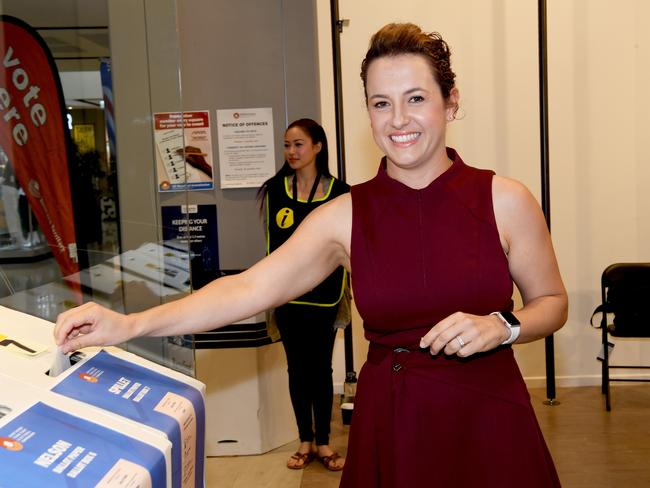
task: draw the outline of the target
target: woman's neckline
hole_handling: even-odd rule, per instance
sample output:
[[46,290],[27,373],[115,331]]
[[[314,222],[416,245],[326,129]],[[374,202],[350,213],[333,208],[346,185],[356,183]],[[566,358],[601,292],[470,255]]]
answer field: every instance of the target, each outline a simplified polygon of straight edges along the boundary
[[386,156],[382,157],[378,174],[382,179],[398,187],[402,187],[405,191],[416,192],[421,192],[444,183],[447,180],[455,173],[460,166],[464,164],[461,158],[453,148],[447,147],[446,150],[448,161],[452,162],[445,170],[435,177],[427,184],[420,188],[415,188],[398,179],[392,177],[388,172],[388,165]]

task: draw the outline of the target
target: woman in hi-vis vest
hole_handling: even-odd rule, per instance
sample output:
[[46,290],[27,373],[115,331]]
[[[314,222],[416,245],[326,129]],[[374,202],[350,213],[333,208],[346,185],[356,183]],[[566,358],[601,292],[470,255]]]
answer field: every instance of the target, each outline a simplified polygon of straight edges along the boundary
[[[319,285],[296,299],[275,309],[275,318],[287,356],[290,394],[300,437],[300,447],[286,462],[289,469],[302,469],[315,457],[329,470],[337,471],[343,468],[344,460],[328,446],[333,398],[332,355],[336,331],[334,326],[341,300],[348,300],[344,293],[347,277],[343,267],[339,267]],[[324,129],[312,119],[300,119],[291,123],[285,132],[284,149],[285,162],[279,171],[262,185],[258,194],[264,203],[267,237],[267,254],[272,252],[286,241],[310,212],[327,201],[349,191],[349,186],[330,175],[328,167],[328,145]]]

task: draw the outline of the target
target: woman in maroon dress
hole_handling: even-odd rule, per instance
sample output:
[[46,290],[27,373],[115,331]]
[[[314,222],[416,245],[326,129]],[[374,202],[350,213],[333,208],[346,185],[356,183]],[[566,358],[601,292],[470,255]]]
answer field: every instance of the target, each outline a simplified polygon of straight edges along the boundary
[[[510,344],[535,341],[557,331],[567,319],[567,298],[543,214],[533,196],[522,184],[467,165],[445,142],[446,125],[454,119],[459,99],[447,45],[438,34],[427,34],[412,24],[388,24],[374,35],[361,70],[374,139],[384,154],[376,177],[313,211],[284,245],[242,274],[218,279],[185,299],[125,317],[90,303],[60,315],[54,332],[64,352],[94,344],[116,344],[140,335],[175,335],[215,328],[291,300],[312,288],[341,264],[351,271],[355,298],[370,345],[368,358],[360,375],[346,463],[341,482],[343,487],[559,487],[559,480],[540,431]],[[512,313],[513,282],[521,293],[524,306]]]

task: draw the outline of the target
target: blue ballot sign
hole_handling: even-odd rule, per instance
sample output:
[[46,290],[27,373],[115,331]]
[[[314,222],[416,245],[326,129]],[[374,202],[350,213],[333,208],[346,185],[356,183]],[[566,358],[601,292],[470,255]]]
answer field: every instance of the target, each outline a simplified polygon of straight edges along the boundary
[[67,413],[42,403],[38,402],[0,428],[0,487],[42,488],[73,487],[114,487],[123,486],[160,487],[166,485],[166,470],[164,453],[157,448],[121,433]]
[[166,434],[172,445],[172,486],[181,488],[203,487],[203,470],[205,431],[205,407],[202,394],[197,388],[158,372],[112,355],[103,350],[80,364],[77,369],[52,388],[54,392],[100,408],[158,430]]

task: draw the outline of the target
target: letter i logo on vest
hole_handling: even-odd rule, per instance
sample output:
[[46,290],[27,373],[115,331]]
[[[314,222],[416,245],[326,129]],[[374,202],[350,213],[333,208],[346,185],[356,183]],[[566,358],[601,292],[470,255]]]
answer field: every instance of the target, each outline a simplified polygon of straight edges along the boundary
[[294,217],[293,210],[287,207],[285,207],[277,212],[276,217],[276,223],[278,227],[282,229],[286,229],[294,225]]

